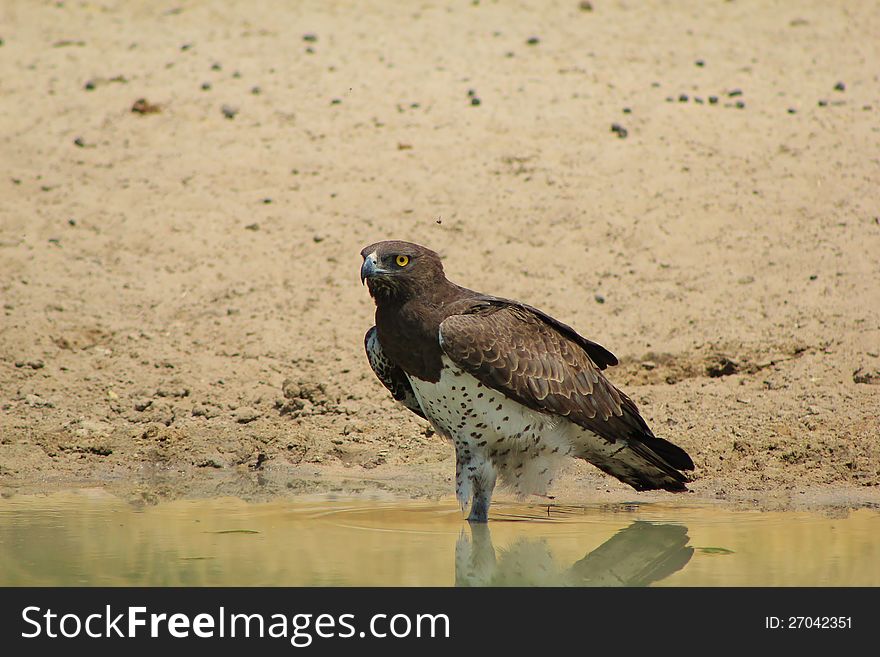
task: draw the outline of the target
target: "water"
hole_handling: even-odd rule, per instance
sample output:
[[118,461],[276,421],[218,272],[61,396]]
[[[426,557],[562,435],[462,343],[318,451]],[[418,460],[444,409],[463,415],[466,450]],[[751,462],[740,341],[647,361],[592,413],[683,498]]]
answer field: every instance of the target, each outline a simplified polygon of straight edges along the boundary
[[132,505],[98,490],[0,499],[0,585],[296,586],[309,585],[367,586],[540,585],[589,586],[713,586],[717,585],[824,586],[880,586],[880,512],[871,508],[839,513],[839,518],[820,513],[739,511],[711,505],[623,504],[573,507],[494,504],[490,525],[470,528],[453,502],[396,502],[363,500],[248,503],[233,498],[173,501],[147,507]]

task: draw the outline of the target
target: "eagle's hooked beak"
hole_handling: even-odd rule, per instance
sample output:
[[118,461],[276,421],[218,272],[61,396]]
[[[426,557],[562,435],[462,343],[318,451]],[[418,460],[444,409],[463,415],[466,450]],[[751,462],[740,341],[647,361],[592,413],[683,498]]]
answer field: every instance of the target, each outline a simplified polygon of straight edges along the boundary
[[378,271],[376,264],[376,256],[374,252],[364,258],[363,264],[361,268],[360,277],[363,285],[366,279],[376,274]]

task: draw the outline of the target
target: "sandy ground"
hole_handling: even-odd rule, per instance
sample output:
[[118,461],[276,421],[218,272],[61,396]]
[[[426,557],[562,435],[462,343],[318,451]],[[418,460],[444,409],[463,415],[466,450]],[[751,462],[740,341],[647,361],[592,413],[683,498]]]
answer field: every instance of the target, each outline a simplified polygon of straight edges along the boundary
[[[442,252],[452,281],[542,307],[620,357],[609,377],[635,399],[655,431],[687,449],[697,465],[691,496],[775,506],[880,504],[880,68],[880,13],[866,2],[608,2],[449,2],[44,2],[5,0],[0,10],[0,484],[3,494],[95,484],[142,499],[233,493],[249,499],[332,491],[445,496],[452,494],[452,450],[417,417],[395,406],[367,366],[361,338],[372,322],[372,303],[358,279],[360,247],[388,237],[417,241]],[[666,499],[669,494],[638,494],[588,466],[573,466],[557,492],[565,500]]]

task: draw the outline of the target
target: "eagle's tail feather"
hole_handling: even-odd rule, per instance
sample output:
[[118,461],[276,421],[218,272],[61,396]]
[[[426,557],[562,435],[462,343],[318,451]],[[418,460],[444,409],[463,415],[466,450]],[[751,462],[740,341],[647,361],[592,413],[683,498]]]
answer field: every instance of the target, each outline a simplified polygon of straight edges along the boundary
[[[687,491],[685,484],[689,481],[688,477],[679,471],[680,467],[669,463],[663,454],[657,453],[654,442],[648,443],[643,440],[639,441],[630,441],[624,452],[629,453],[619,461],[626,478],[621,477],[617,474],[612,473],[623,481],[639,491],[661,489],[673,492]],[[659,443],[663,443],[662,452],[664,446],[676,447],[663,439],[653,438]],[[692,469],[693,465],[690,459],[684,451],[677,448],[686,457]],[[682,462],[676,457],[676,463]]]
[[641,436],[640,439],[653,452],[672,467],[681,470],[694,470],[694,464],[690,456],[683,449],[672,443],[662,438],[651,435],[652,436]]
[[640,491],[661,489],[673,492],[687,491],[685,484],[689,482],[689,478],[679,470],[693,468],[693,463],[684,451],[665,440],[650,436],[643,436],[637,439],[620,439],[615,443],[586,441],[581,443],[575,453],[608,474]]

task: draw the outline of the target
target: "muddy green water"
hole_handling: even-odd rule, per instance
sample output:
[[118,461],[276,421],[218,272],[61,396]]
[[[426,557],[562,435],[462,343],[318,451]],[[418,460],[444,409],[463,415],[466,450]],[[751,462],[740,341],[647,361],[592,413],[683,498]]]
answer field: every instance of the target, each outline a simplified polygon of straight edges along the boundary
[[483,585],[646,586],[782,585],[789,586],[880,586],[880,511],[867,509],[835,513],[738,511],[713,506],[637,504],[558,507],[495,504],[490,525],[470,528],[453,502],[396,502],[363,500],[248,503],[235,499],[183,500],[139,508],[97,490],[69,493],[0,499],[0,586],[82,585],[97,586],[148,585],[257,585],[476,586]]

